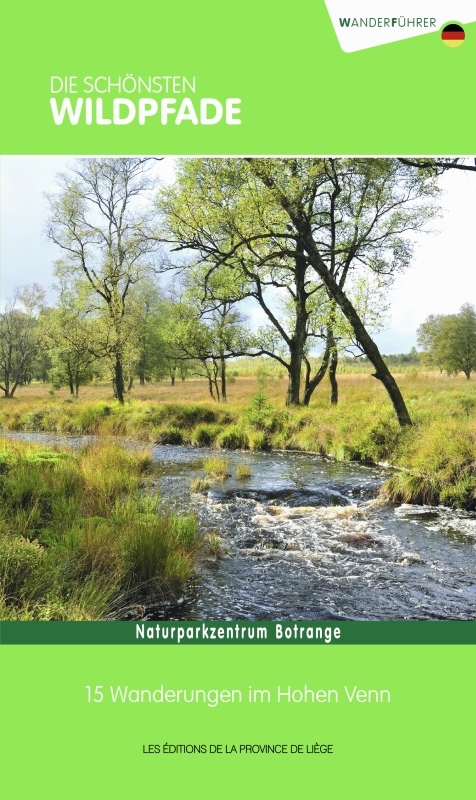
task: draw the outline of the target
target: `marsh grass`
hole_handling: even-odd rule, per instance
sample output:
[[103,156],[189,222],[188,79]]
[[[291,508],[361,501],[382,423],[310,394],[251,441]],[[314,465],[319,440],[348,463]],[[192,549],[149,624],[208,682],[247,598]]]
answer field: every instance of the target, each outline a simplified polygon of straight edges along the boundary
[[194,565],[189,556],[197,550],[199,541],[196,520],[193,516],[178,518],[171,515],[160,517],[149,516],[137,522],[123,538],[123,550],[127,575],[139,584],[156,581],[159,577],[169,586],[182,586],[192,575]]
[[191,481],[190,488],[192,493],[200,493],[206,491],[210,488],[210,484],[207,480],[200,478],[196,478]]
[[236,465],[236,477],[241,480],[250,478],[252,474],[250,466],[247,463],[242,465]]
[[157,514],[157,499],[142,495],[141,488],[151,466],[150,454],[143,452],[131,452],[108,442],[85,447],[79,454],[41,449],[27,443],[5,440],[0,447],[0,616],[5,619],[94,619],[117,616],[130,602],[159,596],[172,599],[193,573],[199,541],[195,517]]
[[204,468],[207,475],[212,480],[216,482],[223,482],[230,476],[228,464],[228,460],[218,457],[212,457],[204,461]]
[[[392,370],[400,386],[414,424],[412,428],[399,429],[392,407],[383,387],[366,370],[353,374],[345,367],[345,374],[339,373],[339,405],[330,406],[329,385],[325,379],[315,393],[309,407],[285,408],[284,401],[287,382],[276,374],[237,375],[228,392],[229,402],[223,405],[207,402],[207,382],[196,380],[179,381],[175,386],[159,383],[134,388],[123,407],[111,398],[109,386],[86,386],[79,400],[69,398],[63,389],[49,398],[47,388],[38,384],[19,389],[18,400],[0,400],[0,423],[10,430],[54,431],[67,434],[126,435],[147,442],[177,442],[228,449],[245,450],[295,449],[315,452],[344,461],[387,462],[405,469],[384,488],[388,498],[398,502],[444,502],[450,506],[476,508],[476,448],[474,430],[476,422],[476,384],[461,376],[453,377],[419,371],[414,368]],[[42,494],[38,485],[38,503],[25,505],[17,517],[19,532],[44,524],[44,516],[48,514],[48,489]],[[107,480],[88,498],[89,514],[106,514],[100,500],[108,490]],[[70,512],[69,500],[61,513],[55,503],[58,522]],[[0,475],[8,466],[0,453]]]

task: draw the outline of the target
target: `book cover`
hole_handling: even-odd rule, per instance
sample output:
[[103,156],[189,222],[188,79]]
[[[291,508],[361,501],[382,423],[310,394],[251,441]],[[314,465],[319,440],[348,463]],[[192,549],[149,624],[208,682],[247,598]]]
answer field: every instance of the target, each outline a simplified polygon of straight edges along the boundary
[[475,448],[476,293],[472,228],[476,201],[472,83],[476,57],[476,16],[470,3],[329,0],[283,8],[267,2],[232,9],[215,2],[178,8],[99,6],[86,0],[79,10],[31,5],[3,10],[1,159],[0,462],[0,671],[5,793],[17,797],[123,797],[151,791],[208,797],[321,792],[337,797],[463,796],[470,792],[476,631]]

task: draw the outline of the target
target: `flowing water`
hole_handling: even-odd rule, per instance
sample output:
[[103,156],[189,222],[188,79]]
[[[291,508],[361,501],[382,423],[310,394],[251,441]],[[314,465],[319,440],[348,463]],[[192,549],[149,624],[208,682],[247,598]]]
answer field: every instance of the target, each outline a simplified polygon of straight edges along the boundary
[[[476,619],[476,514],[439,507],[404,505],[397,507],[385,505],[375,497],[377,489],[391,473],[389,469],[352,463],[337,463],[314,454],[290,452],[256,453],[229,452],[219,454],[228,461],[230,477],[224,483],[212,483],[209,492],[190,494],[191,479],[204,476],[203,462],[215,452],[184,446],[154,446],[153,457],[161,466],[154,487],[161,503],[181,511],[196,511],[203,534],[218,534],[223,555],[205,558],[200,567],[200,576],[179,605],[164,612],[172,619]],[[79,443],[83,441],[30,433],[27,437],[42,442]],[[236,466],[247,464],[252,477],[240,480],[236,477]],[[148,615],[152,620],[165,614],[157,608]]]

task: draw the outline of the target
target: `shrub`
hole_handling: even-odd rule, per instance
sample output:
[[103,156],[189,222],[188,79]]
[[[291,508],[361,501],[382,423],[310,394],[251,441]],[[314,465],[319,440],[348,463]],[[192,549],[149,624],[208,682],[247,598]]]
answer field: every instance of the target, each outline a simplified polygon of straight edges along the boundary
[[245,415],[248,424],[253,428],[259,431],[264,431],[270,434],[282,430],[289,422],[289,412],[277,409],[269,403],[263,387],[261,384],[259,391],[252,399],[249,407]]
[[84,406],[80,408],[76,419],[77,423],[77,429],[83,433],[93,434],[98,433],[101,427],[101,424],[105,418],[110,416],[112,408],[108,404],[102,403],[96,403],[98,404]]

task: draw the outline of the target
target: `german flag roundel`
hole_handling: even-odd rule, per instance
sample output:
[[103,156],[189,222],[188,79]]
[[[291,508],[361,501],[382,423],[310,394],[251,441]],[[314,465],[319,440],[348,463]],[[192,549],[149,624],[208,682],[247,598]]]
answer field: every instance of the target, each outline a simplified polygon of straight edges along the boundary
[[464,30],[460,25],[456,24],[447,24],[442,31],[441,37],[444,44],[450,47],[457,47],[461,45],[465,39],[465,34]]

